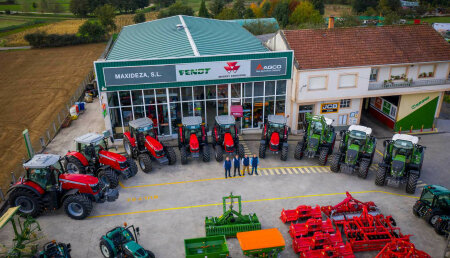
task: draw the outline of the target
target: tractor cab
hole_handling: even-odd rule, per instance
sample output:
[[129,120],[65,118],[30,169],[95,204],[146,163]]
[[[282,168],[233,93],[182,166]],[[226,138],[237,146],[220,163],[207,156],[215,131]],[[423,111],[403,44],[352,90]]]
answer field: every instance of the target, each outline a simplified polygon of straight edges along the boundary
[[280,159],[284,161],[287,160],[288,145],[287,141],[289,132],[288,126],[286,126],[287,120],[284,116],[278,115],[269,115],[267,121],[264,125],[261,138],[259,152],[259,158],[265,158],[267,148],[272,152],[278,154],[281,150],[281,155]]
[[372,129],[364,126],[356,125],[351,125],[348,130],[349,131],[348,144],[350,146],[355,145],[353,146],[358,146],[359,148],[363,147],[366,143],[366,142],[371,135],[372,131]]
[[63,173],[63,168],[60,155],[51,154],[37,154],[31,159],[22,165],[26,169],[26,174],[25,178],[36,183],[44,189],[58,184],[59,175]]
[[310,124],[311,129],[309,130],[309,134],[310,136],[315,135],[322,136],[328,132],[331,125],[333,121],[332,119],[327,118],[323,116],[317,116],[317,115],[312,117]]
[[219,142],[223,142],[224,148],[226,152],[234,152],[235,146],[235,141],[238,136],[238,132],[237,128],[235,124],[235,120],[234,116],[228,115],[215,116],[216,124],[214,128],[214,133],[216,137],[216,142],[221,143]]
[[154,127],[153,122],[150,118],[146,117],[138,119],[129,122],[130,134],[132,138],[136,139],[137,146],[141,149],[145,149],[145,138],[148,136],[153,137],[151,138],[157,139],[158,137],[156,132],[156,128]]
[[102,150],[108,151],[108,143],[107,138],[100,134],[90,133],[87,134],[83,135],[75,139],[76,146],[76,150],[81,153],[89,160],[91,160],[97,157],[97,153],[98,153]]
[[199,140],[204,141],[205,141],[206,135],[202,129],[202,118],[197,116],[188,116],[190,117],[185,117],[182,119],[182,123],[183,127],[181,130],[181,137],[189,142],[189,149],[191,153],[191,154],[194,158],[198,158],[199,157],[200,147]]
[[440,234],[444,234],[447,229],[448,231],[448,223],[450,220],[450,190],[442,186],[436,185],[428,185],[423,187],[422,193],[419,200],[418,199],[413,207],[413,212],[416,216],[424,218],[427,222],[433,226],[436,232]]
[[402,176],[405,169],[406,164],[410,162],[414,147],[418,142],[418,137],[404,134],[395,134],[392,139],[392,161],[391,174],[394,176]]

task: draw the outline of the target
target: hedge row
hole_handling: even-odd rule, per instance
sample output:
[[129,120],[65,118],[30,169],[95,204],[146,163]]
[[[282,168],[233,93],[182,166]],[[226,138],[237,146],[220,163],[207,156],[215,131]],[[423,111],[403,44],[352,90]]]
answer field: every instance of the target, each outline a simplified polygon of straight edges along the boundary
[[36,48],[55,47],[92,43],[104,41],[106,39],[103,37],[94,39],[87,37],[80,36],[76,34],[48,34],[44,32],[38,32],[32,33],[25,35],[25,40],[28,41],[31,46]]

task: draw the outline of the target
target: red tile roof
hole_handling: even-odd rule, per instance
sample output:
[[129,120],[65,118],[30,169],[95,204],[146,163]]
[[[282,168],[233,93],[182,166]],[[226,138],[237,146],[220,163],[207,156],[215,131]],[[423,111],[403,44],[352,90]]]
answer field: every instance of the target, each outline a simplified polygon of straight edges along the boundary
[[294,50],[295,59],[299,66],[298,69],[309,69],[343,67],[408,63],[442,61],[450,61],[450,44],[429,25],[395,25],[393,26],[369,27],[358,27],[323,29],[287,30],[282,31],[289,45],[290,49]]

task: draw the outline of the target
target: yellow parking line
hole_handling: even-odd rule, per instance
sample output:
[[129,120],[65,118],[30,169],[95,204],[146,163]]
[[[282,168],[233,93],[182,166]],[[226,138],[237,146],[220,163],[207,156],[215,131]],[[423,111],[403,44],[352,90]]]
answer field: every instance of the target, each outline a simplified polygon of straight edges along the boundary
[[297,168],[293,168],[293,170],[295,174],[299,174],[299,169]]
[[276,174],[279,175],[281,174],[279,170],[280,169],[275,169]]
[[286,169],[280,169],[283,174],[287,174],[286,171]]
[[376,148],[376,152],[383,157],[384,156],[382,152],[381,152],[377,149]]
[[284,168],[288,169],[293,168],[304,168],[319,167],[329,168],[331,166],[299,166],[295,167],[280,167],[264,168],[257,168],[261,170],[268,169],[280,169]]
[[288,169],[288,171],[287,169],[288,173],[292,175],[293,174],[292,169]]
[[[189,206],[176,207],[170,208],[158,209],[139,211],[110,214],[99,215],[87,217],[90,218],[94,218],[111,217],[116,216],[148,213],[166,211],[186,209],[195,208],[207,207],[212,206],[219,206],[223,203],[214,203],[212,204],[208,204]],[[317,197],[330,196],[341,195],[345,195],[345,193],[329,193],[327,194],[320,194],[304,195],[296,196],[280,197],[274,198],[260,199],[243,201],[241,202],[247,203],[267,201],[282,200],[293,199],[306,198]],[[378,193],[380,193],[398,196],[409,198],[418,199],[419,197],[412,196],[382,191],[372,190],[367,191],[351,192],[349,193],[353,194]]]
[[[155,186],[160,186],[169,185],[180,184],[197,182],[201,182],[219,180],[229,180],[231,179],[223,178],[210,178],[208,179],[202,179],[185,181],[175,182],[162,183],[145,185],[129,186],[124,186],[122,182],[119,181],[119,185],[123,188],[125,189],[130,188],[150,187]],[[232,179],[242,178],[244,176],[239,176],[235,177],[230,178]]]

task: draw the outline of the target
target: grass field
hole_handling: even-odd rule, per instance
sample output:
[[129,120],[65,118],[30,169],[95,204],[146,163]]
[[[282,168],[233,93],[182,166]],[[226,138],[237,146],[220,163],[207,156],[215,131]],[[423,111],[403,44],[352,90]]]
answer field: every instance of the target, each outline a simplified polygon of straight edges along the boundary
[[430,17],[419,19],[423,22],[426,22],[431,24],[432,23],[450,23],[450,16],[445,16],[447,17]]
[[0,29],[3,28],[11,26],[14,26],[24,24],[28,21],[27,20],[13,19],[7,19],[0,17]]
[[[41,11],[40,10],[39,5],[39,1],[37,0],[16,0],[16,4],[10,5],[12,4],[2,4],[6,2],[5,0],[0,0],[0,11],[10,10],[11,11],[35,12]],[[69,8],[70,0],[55,0],[55,3],[59,4],[62,12],[69,12]],[[33,8],[32,3],[33,5],[33,2],[37,4],[37,8]]]

